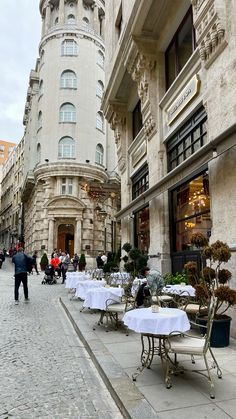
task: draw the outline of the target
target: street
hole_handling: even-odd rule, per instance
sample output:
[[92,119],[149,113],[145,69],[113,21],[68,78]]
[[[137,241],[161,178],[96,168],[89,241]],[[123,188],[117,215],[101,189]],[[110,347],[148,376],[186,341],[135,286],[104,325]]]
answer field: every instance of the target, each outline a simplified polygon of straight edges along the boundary
[[1,358],[0,373],[1,377],[0,386],[0,418],[63,418],[87,418],[118,419],[123,417],[105,386],[85,349],[68,320],[58,300],[61,294],[65,296],[67,292],[62,284],[50,285],[41,285],[43,273],[30,275],[28,281],[30,302],[25,304],[22,285],[20,289],[20,302],[17,307],[14,303],[14,290],[13,267],[10,259],[6,258],[0,273],[1,328],[0,339],[0,354]]

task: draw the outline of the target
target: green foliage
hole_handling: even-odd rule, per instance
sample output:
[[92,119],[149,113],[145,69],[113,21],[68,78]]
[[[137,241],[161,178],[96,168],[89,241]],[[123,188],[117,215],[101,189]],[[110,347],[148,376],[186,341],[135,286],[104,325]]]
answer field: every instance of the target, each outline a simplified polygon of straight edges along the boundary
[[186,273],[184,272],[180,273],[177,273],[173,275],[174,274],[167,273],[163,275],[163,277],[166,285],[167,284],[174,285],[179,284],[184,282],[184,283],[188,284],[188,277]]
[[103,269],[104,273],[108,273],[113,272],[118,270],[118,265],[113,261],[106,263],[103,267]]
[[123,256],[123,261],[125,262],[124,267],[127,272],[131,273],[134,277],[139,274],[139,273],[147,264],[148,257],[142,253],[139,249],[135,248],[131,248],[133,247],[128,243],[125,243],[122,248],[123,249],[128,253],[128,256]]
[[124,250],[128,253],[129,253],[132,248],[132,245],[129,243],[125,243],[122,248]]

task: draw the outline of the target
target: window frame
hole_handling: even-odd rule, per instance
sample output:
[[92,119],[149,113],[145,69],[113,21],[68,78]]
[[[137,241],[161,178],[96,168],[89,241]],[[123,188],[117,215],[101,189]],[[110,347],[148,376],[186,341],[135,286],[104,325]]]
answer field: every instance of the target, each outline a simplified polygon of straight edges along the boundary
[[132,187],[132,200],[136,199],[139,196],[144,192],[149,189],[149,168],[147,163],[145,163],[138,171],[138,172],[131,177]]
[[[77,56],[78,54],[78,46],[77,42],[73,39],[65,39],[61,44],[61,56]],[[69,45],[70,44],[72,45]]]
[[[58,159],[74,159],[76,158],[75,153],[75,141],[72,137],[68,136],[65,136],[61,138],[58,143]],[[72,140],[67,142],[69,143],[63,143],[63,140]]]
[[100,111],[98,111],[96,115],[96,129],[97,129],[102,132],[104,132],[104,117],[102,112]]
[[[61,73],[60,80],[60,88],[63,89],[77,89],[77,78],[76,73],[72,70],[65,70]],[[75,75],[73,76],[75,77],[69,77],[67,76],[66,78],[66,74],[71,74],[71,76]]]
[[[76,123],[76,106],[69,102],[65,102],[67,103],[63,103],[60,107],[59,114],[59,122],[62,123]],[[65,110],[61,108],[67,108],[65,107],[70,105],[72,109],[73,106],[73,110]]]
[[104,155],[104,148],[102,144],[100,143],[99,142],[96,146],[95,159],[95,163],[101,165],[103,165]]

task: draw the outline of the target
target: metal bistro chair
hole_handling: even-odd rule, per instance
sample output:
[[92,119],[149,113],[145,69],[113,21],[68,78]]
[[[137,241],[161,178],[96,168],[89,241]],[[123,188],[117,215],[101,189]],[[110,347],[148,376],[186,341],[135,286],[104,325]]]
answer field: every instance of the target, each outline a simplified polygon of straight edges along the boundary
[[[190,333],[192,332],[182,333],[178,331],[173,332],[164,340],[164,344],[166,367],[166,371],[165,378],[166,388],[172,388],[171,376],[172,374],[176,375],[178,372],[183,373],[185,369],[178,364],[177,357],[178,354],[185,355],[190,355],[193,364],[195,362],[194,356],[202,356],[205,363],[205,368],[201,369],[189,369],[190,371],[198,373],[206,377],[210,386],[210,397],[215,399],[214,385],[210,371],[212,368],[216,368],[218,378],[222,378],[222,372],[218,364],[210,346],[210,340],[215,307],[217,299],[212,297],[209,308],[207,325],[205,326],[206,332],[204,336],[196,336]],[[213,360],[212,366],[211,364],[210,368],[207,360],[207,353],[209,352]],[[175,355],[173,360],[170,355]]]
[[[120,318],[119,320],[119,315],[123,315],[129,310],[131,310],[135,308],[135,303],[132,297],[130,298],[127,296],[123,296],[121,300],[121,302],[117,302],[117,300],[111,299],[112,298],[106,300],[106,308],[105,312],[106,320],[106,329],[108,326],[108,321],[110,320],[112,325],[113,323],[114,325],[115,330],[117,330],[119,326]],[[127,336],[128,334],[128,330],[126,334]]]
[[192,297],[190,295],[187,291],[182,291],[182,292],[176,295],[175,298],[175,302],[178,308],[186,312],[190,320],[194,320],[195,321],[197,313],[198,314],[207,314],[208,312],[208,307],[207,302],[201,302],[201,303],[197,301]]

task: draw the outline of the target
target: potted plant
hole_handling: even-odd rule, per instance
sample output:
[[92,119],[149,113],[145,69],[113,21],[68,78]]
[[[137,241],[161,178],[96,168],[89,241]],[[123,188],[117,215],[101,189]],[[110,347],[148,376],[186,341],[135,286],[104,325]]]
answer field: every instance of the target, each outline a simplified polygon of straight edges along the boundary
[[[196,289],[196,299],[203,305],[208,302],[213,294],[217,297],[217,303],[215,309],[212,331],[211,338],[211,346],[216,347],[224,347],[229,345],[230,327],[231,317],[225,314],[228,308],[236,304],[236,290],[229,287],[228,283],[230,280],[232,275],[230,271],[222,267],[222,265],[228,262],[231,257],[231,253],[227,244],[218,240],[210,245],[208,245],[207,239],[200,233],[194,233],[191,240],[193,245],[200,249],[202,260],[206,260],[206,265],[204,268],[202,263],[201,272],[197,272],[197,267],[195,262],[189,262],[185,265],[185,269],[187,270],[189,281]],[[197,321],[203,324],[206,320],[203,315],[200,315]]]
[[49,262],[48,259],[47,254],[44,252],[42,256],[40,261],[40,265],[41,271],[44,271]]
[[138,248],[132,247],[130,243],[125,243],[122,248],[122,249],[126,251],[127,255],[123,257],[124,265],[125,270],[130,273],[133,277],[136,277],[139,273],[147,264],[148,257],[142,253]]
[[85,254],[81,254],[80,258],[79,259],[79,271],[83,271],[85,270],[86,262]]

